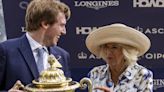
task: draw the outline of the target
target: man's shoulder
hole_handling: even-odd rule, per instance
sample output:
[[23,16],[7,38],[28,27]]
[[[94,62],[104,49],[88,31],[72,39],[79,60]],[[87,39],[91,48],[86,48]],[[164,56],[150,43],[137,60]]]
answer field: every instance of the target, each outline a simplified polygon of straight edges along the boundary
[[13,44],[15,45],[25,38],[25,36],[21,36],[23,37],[12,38],[0,43],[0,44],[5,45],[9,45],[9,46]]
[[0,45],[5,46],[11,46],[16,45],[19,41],[19,39],[17,38],[12,38],[14,39],[9,39],[5,41],[0,43]]

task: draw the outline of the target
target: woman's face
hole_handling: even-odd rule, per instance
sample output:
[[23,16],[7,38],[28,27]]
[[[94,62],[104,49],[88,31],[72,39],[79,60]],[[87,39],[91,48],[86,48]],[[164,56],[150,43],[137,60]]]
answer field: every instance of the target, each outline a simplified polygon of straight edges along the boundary
[[103,52],[105,56],[105,59],[106,63],[107,63],[111,65],[117,65],[121,63],[121,61],[125,60],[124,59],[124,56],[122,52],[122,48],[119,44],[113,43],[109,43],[102,46],[102,48]]

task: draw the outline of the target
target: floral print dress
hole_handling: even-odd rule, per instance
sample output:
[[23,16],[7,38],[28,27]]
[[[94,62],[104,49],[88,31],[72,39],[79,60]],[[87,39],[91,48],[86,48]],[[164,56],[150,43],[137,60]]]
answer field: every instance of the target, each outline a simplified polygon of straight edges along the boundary
[[[127,67],[125,71],[119,76],[119,80],[118,84],[114,86],[114,84],[111,88],[113,89],[113,92],[153,92],[153,75],[151,71],[136,63],[136,64],[131,65]],[[111,80],[111,75],[110,71],[108,71],[109,66],[107,65],[101,65],[103,66],[99,66],[94,68],[90,71],[89,76],[93,84],[93,92],[103,92],[100,90],[94,89],[95,86],[107,86],[107,80]]]

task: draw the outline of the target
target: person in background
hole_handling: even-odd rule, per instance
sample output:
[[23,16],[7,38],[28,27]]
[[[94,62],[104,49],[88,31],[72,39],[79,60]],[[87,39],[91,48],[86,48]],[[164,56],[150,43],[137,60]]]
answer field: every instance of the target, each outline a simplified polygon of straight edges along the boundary
[[[9,92],[21,92],[20,88],[32,82],[32,80],[36,79],[38,78],[41,71],[48,68],[49,66],[48,61],[47,63],[48,56],[49,54],[53,54],[58,60],[63,67],[62,68],[66,77],[70,77],[71,76],[68,64],[70,59],[70,56],[68,52],[61,48],[57,46],[57,43],[61,36],[66,34],[66,23],[67,21],[70,17],[70,9],[67,5],[63,3],[58,0],[32,0],[29,4],[27,8],[25,17],[26,31],[27,31],[24,35],[19,38],[11,39],[4,42],[0,43],[0,90],[9,90]],[[39,67],[39,49],[42,49],[42,53],[44,58],[42,59],[43,63]]]
[[138,57],[139,57],[145,54],[149,49],[151,44],[149,38],[145,35],[137,30],[133,28],[120,23],[116,23],[114,24],[113,24],[101,27],[93,31],[87,36],[86,41],[86,45],[89,51],[97,56],[101,57],[106,63],[106,65],[103,65],[95,67],[89,72],[89,76],[91,80],[93,83],[93,92],[153,92],[153,74],[151,71],[137,63]]

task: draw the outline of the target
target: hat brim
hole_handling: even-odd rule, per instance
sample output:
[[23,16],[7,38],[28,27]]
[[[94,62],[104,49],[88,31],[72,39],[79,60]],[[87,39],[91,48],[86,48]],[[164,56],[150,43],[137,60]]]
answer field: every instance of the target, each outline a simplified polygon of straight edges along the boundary
[[128,45],[136,48],[139,52],[138,56],[140,56],[144,54],[149,50],[150,46],[150,41],[148,37],[139,31],[133,28],[126,26],[122,24],[112,24],[114,25],[110,25],[98,28],[99,29],[94,30],[87,36],[86,41],[86,45],[89,51],[97,56],[99,56],[100,48],[101,45],[109,43],[118,43]]

